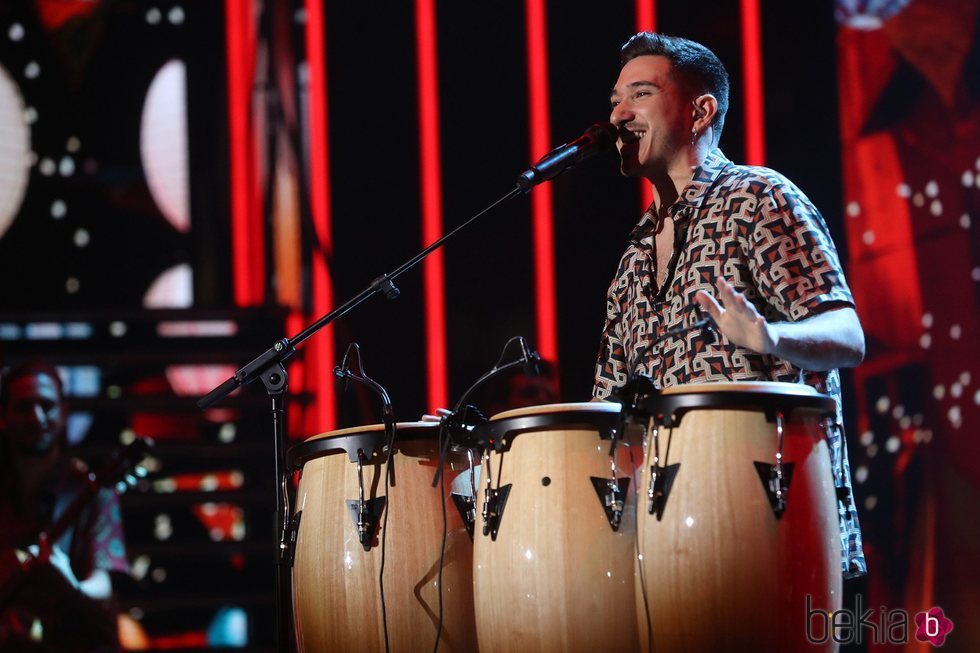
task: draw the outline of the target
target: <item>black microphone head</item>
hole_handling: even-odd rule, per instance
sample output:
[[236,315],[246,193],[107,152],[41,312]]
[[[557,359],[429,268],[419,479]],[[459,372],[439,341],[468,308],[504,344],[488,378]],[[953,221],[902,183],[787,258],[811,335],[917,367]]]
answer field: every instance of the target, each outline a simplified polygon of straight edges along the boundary
[[592,141],[597,149],[603,149],[615,143],[618,136],[618,131],[615,126],[608,122],[594,123],[585,133],[590,136]]
[[334,368],[335,380],[335,389],[341,393],[345,393],[348,387],[348,381],[349,371],[339,366]]
[[539,354],[531,349],[528,343],[524,337],[519,337],[519,342],[521,349],[524,366],[524,371],[527,376],[532,377],[540,374],[540,369],[538,364],[540,360]]

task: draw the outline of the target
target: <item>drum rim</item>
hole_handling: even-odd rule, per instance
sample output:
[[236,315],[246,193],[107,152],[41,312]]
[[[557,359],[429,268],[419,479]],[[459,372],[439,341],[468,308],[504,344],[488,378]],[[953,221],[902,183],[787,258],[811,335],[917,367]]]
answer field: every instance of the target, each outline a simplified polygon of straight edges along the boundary
[[600,401],[557,403],[540,405],[511,409],[495,414],[490,418],[490,422],[534,415],[556,414],[564,412],[572,413],[593,412],[600,414],[612,414],[621,412],[621,405],[617,402]]
[[[372,424],[336,430],[313,436],[289,448],[286,454],[287,469],[299,471],[308,461],[342,452],[346,453],[351,462],[356,462],[358,449],[364,450],[373,459],[376,451],[384,442],[384,424]],[[423,440],[430,432],[434,440],[441,422],[396,422],[396,442],[402,441]]]
[[[348,436],[354,434],[380,432],[385,430],[385,424],[381,423],[357,426],[326,432],[311,436],[303,441],[305,443],[333,437],[339,437]],[[426,421],[417,421],[413,422],[396,422],[396,430],[425,429],[436,428],[440,426],[440,422],[436,421],[432,422]]]
[[828,396],[819,392],[813,387],[804,383],[798,383],[778,381],[723,381],[721,382],[687,383],[667,387],[660,390],[660,395],[675,395],[699,393],[726,393],[733,392],[753,394],[770,394],[794,397],[813,397]]

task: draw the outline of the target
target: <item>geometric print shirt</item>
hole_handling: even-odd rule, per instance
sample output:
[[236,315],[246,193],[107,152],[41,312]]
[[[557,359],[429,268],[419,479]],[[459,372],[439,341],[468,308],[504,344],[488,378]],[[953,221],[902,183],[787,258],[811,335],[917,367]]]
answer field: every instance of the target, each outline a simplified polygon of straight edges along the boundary
[[[722,381],[780,381],[805,383],[836,400],[841,425],[839,376],[836,370],[821,372],[805,371],[778,357],[760,354],[729,342],[722,334],[695,328],[676,336],[663,337],[668,331],[689,326],[701,317],[693,296],[701,289],[715,296],[717,277],[724,276],[769,322],[801,320],[832,308],[855,305],[824,219],[805,195],[785,177],[768,168],[733,165],[717,148],[710,152],[667,213],[674,223],[674,247],[662,288],[656,285],[655,214],[649,208],[634,229],[607,295],[607,313],[596,368],[594,396],[603,400],[639,374],[649,377],[657,389],[682,384]],[[866,574],[859,522],[852,494],[845,438],[839,428],[828,436],[838,495],[838,510],[841,526],[842,572],[846,578]]]

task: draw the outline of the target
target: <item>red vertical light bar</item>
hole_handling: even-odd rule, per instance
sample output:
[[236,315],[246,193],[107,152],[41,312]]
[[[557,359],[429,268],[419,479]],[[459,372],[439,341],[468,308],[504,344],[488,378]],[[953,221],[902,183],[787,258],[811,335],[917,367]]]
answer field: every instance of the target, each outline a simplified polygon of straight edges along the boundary
[[[635,6],[636,22],[636,28],[637,32],[647,31],[648,32],[655,32],[657,28],[656,23],[656,0],[636,0]],[[650,181],[644,178],[639,179],[641,199],[641,211],[645,211],[653,202],[653,187]]]
[[226,63],[229,129],[229,156],[233,290],[234,301],[239,307],[261,304],[265,277],[261,207],[263,202],[255,202],[255,192],[262,193],[257,182],[252,113],[252,94],[257,36],[251,1],[226,0],[225,9],[227,59]]
[[[556,290],[555,286],[552,185],[546,183],[535,187],[532,197],[533,230],[537,319],[537,347],[542,357],[551,361],[558,361]],[[545,0],[526,0],[525,10],[526,23],[530,129],[530,158],[533,162],[551,150],[551,144],[548,87],[547,34]]]
[[[306,0],[306,57],[308,66],[310,162],[310,202],[312,216],[319,245],[313,256],[313,312],[316,317],[326,314],[333,308],[332,284],[324,255],[332,251],[330,201],[325,32],[323,0]],[[336,428],[336,400],[333,383],[326,380],[333,378],[332,372],[335,363],[333,326],[327,326],[308,342],[308,390],[315,393],[312,426],[316,429],[331,430]]]
[[[442,237],[442,204],[438,82],[437,37],[434,0],[417,0],[415,6],[417,49],[417,73],[419,117],[422,217],[422,238],[425,247]],[[430,410],[448,405],[448,376],[447,369],[443,253],[438,249],[423,261],[423,270],[428,386],[428,405]]]
[[764,107],[763,94],[761,40],[761,29],[759,9],[759,0],[741,0],[741,27],[745,100],[745,142],[746,162],[750,165],[765,165]]

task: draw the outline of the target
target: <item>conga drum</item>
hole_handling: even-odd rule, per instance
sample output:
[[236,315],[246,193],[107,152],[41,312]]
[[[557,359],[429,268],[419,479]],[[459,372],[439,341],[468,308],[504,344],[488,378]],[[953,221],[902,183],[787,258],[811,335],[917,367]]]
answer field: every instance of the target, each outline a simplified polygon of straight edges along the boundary
[[474,542],[474,588],[479,646],[482,653],[608,651],[634,651],[637,645],[633,598],[635,520],[632,493],[633,472],[640,460],[639,447],[612,437],[619,421],[620,405],[593,402],[537,406],[500,413],[476,429],[487,447],[479,483]]
[[802,384],[755,382],[684,385],[668,388],[639,402],[651,418],[644,444],[645,456],[639,486],[636,604],[642,650],[673,653],[733,650],[790,652],[827,650],[832,644],[819,648],[806,642],[808,609],[826,613],[840,608],[842,583],[840,541],[835,485],[825,429],[836,417],[835,401]]
[[439,459],[438,424],[420,422],[397,425],[393,481],[385,496],[385,433],[383,424],[345,429],[315,436],[290,449],[287,459],[292,469],[302,468],[293,519],[296,535],[292,574],[294,623],[298,649],[304,653],[385,651],[385,636],[379,580],[385,527],[384,593],[390,649],[393,653],[431,651],[436,640],[439,615],[438,576],[442,544],[444,502],[448,527],[443,564],[443,616],[440,650],[470,653],[476,650],[472,589],[472,544],[456,509],[448,499],[448,488],[457,460],[451,456],[445,467],[447,495],[431,485]]

